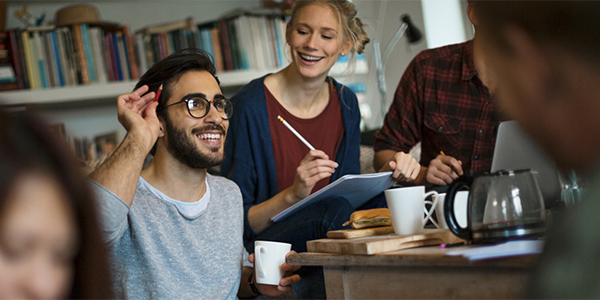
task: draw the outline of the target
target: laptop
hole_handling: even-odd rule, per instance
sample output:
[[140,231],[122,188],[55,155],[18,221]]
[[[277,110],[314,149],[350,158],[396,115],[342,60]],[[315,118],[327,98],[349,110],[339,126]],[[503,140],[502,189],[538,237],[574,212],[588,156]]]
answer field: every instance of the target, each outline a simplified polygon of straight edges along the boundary
[[516,121],[505,121],[499,125],[493,158],[491,171],[494,172],[500,170],[511,170],[530,169],[536,172],[536,178],[541,191],[546,209],[551,209],[561,200],[561,184],[559,178],[560,174],[554,163],[548,157],[531,138],[530,136],[523,131]]

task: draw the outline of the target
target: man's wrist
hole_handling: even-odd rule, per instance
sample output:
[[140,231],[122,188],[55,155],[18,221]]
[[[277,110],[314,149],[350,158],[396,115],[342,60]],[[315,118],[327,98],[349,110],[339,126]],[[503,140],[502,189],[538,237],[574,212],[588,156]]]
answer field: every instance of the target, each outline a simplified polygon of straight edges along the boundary
[[256,286],[255,275],[254,269],[250,274],[248,278],[248,283],[250,287],[250,288],[254,294],[254,297],[261,295],[262,295]]

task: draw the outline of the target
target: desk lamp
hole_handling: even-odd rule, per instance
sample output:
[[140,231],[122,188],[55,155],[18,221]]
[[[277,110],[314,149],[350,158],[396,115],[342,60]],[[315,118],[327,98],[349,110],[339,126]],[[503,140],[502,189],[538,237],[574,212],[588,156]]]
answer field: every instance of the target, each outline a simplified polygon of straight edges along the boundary
[[378,76],[378,85],[381,96],[381,104],[382,120],[385,116],[386,110],[386,86],[384,68],[387,60],[392,50],[401,37],[406,33],[408,43],[412,44],[418,42],[422,37],[421,33],[412,22],[408,14],[403,14],[400,19],[401,21],[401,25],[398,29],[395,34],[386,47],[382,55],[381,56],[379,41],[375,39],[373,43],[376,69]]

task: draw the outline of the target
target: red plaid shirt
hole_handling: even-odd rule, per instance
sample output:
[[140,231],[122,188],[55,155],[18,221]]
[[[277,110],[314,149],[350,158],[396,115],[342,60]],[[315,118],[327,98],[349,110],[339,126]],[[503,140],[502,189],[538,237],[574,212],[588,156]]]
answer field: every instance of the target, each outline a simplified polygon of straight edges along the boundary
[[474,66],[472,40],[462,43],[423,51],[416,56],[407,68],[398,86],[393,103],[385,119],[383,128],[376,133],[375,151],[390,149],[396,151],[410,152],[411,148],[421,141],[421,165],[426,166],[442,151],[446,154],[462,161],[464,171],[472,170],[476,172],[490,171],[498,125],[503,120],[500,111],[490,98],[488,89],[481,81]]

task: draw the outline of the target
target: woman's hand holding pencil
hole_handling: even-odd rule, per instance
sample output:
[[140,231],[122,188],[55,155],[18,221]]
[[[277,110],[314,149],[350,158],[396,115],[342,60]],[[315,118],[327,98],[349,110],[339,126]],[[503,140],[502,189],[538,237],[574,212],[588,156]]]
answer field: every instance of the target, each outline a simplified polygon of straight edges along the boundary
[[308,153],[302,160],[297,169],[294,184],[286,190],[288,202],[291,204],[295,203],[303,199],[309,195],[316,184],[321,180],[330,177],[338,166],[337,162],[330,160],[327,154],[321,150],[317,150],[303,137],[288,123],[280,116],[276,118],[285,126],[301,141],[311,150]]
[[309,195],[314,187],[320,180],[328,178],[334,173],[339,164],[334,161],[328,159],[330,158],[322,150],[310,150],[300,163],[296,171],[296,176],[293,185],[287,189],[289,197],[288,198],[291,205],[303,199]]

